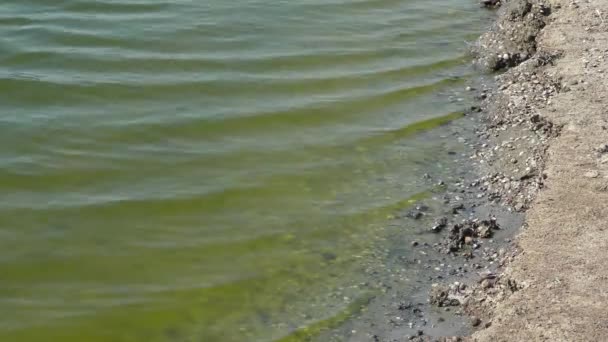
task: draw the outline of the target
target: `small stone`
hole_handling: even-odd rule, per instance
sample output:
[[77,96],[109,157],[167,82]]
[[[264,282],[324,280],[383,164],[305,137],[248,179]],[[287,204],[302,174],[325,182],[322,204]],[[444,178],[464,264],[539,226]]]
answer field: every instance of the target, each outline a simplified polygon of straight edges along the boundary
[[605,144],[601,145],[596,149],[598,153],[608,153],[608,144]]
[[599,177],[599,172],[595,170],[590,170],[592,171],[588,171],[583,175],[587,178],[595,178]]
[[401,311],[410,309],[412,308],[412,304],[410,303],[400,303],[398,306],[398,310],[402,310]]
[[420,219],[423,215],[423,213],[421,211],[417,210],[410,210],[406,215],[406,216],[415,220],[416,220]]
[[471,324],[474,327],[476,327],[480,325],[482,320],[477,317],[472,317]]
[[418,203],[417,205],[416,203],[415,209],[423,212],[429,210],[429,207],[426,205],[422,203]]
[[447,218],[443,217],[441,218],[439,218],[431,228],[432,231],[435,232],[439,232],[446,227],[448,222]]
[[453,206],[452,207],[452,212],[453,214],[457,214],[460,210],[464,210],[465,208],[464,204],[460,203]]
[[481,0],[481,4],[485,7],[495,7],[499,6],[500,2],[499,0]]
[[495,220],[485,220],[481,222],[480,222],[477,228],[477,235],[482,238],[490,238],[492,235],[492,230],[498,229],[499,228]]

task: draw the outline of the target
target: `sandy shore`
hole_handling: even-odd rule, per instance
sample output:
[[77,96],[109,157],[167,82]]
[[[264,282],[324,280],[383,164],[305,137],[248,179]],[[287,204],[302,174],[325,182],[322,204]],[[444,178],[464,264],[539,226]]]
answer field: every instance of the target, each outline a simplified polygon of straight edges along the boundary
[[608,308],[605,304],[608,296],[605,281],[608,277],[608,128],[608,0],[512,0],[504,5],[494,29],[480,39],[480,65],[495,70],[507,68],[506,72],[496,77],[495,91],[483,95],[487,117],[487,128],[481,135],[489,141],[473,158],[485,165],[488,177],[483,190],[498,201],[519,211],[526,211],[526,221],[511,252],[503,260],[504,268],[480,281],[467,296],[464,306],[483,323],[470,339],[476,341],[600,341],[608,339]]

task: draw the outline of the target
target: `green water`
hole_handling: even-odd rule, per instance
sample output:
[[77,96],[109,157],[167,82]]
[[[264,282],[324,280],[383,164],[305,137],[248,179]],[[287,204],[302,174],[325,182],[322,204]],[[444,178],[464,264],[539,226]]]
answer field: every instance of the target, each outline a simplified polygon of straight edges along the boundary
[[465,104],[455,101],[472,72],[466,63],[465,40],[473,40],[484,26],[485,16],[472,0],[306,0],[296,1],[238,0],[3,0],[0,4],[0,341],[306,341],[356,315],[374,293],[357,285],[366,282],[369,268],[380,267],[384,228],[395,212],[426,196],[431,189],[419,177],[429,170],[438,173],[449,160],[442,136],[445,124],[458,119]]

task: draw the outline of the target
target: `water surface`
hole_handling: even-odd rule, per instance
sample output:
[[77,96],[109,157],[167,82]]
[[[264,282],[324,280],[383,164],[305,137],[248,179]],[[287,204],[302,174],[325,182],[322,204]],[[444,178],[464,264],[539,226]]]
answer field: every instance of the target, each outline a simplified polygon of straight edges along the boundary
[[0,255],[0,341],[260,341],[311,338],[292,333],[301,327],[323,327],[324,322],[339,324],[368,293],[357,285],[366,282],[368,270],[381,264],[383,228],[394,213],[429,193],[429,186],[421,181],[421,174],[450,161],[441,138],[442,125],[458,118],[463,105],[457,98],[471,72],[467,64],[464,41],[474,39],[486,20],[473,0],[311,0],[291,1],[249,0],[4,0],[0,5]]

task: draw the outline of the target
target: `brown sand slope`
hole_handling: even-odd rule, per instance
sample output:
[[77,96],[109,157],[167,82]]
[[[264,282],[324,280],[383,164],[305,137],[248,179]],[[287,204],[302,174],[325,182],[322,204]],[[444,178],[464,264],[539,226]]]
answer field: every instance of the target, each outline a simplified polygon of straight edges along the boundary
[[546,155],[544,171],[547,177],[544,186],[527,214],[528,227],[524,229],[518,240],[522,252],[509,266],[504,275],[523,285],[523,289],[514,292],[498,303],[493,315],[491,326],[476,333],[472,339],[480,341],[608,341],[608,147],[603,147],[608,141],[608,0],[549,0],[552,11],[547,24],[537,38],[538,50],[548,52],[562,52],[562,57],[554,61],[554,66],[543,66],[543,72],[558,80],[564,88],[540,109],[539,113],[558,126],[562,125],[561,134],[550,142]]

